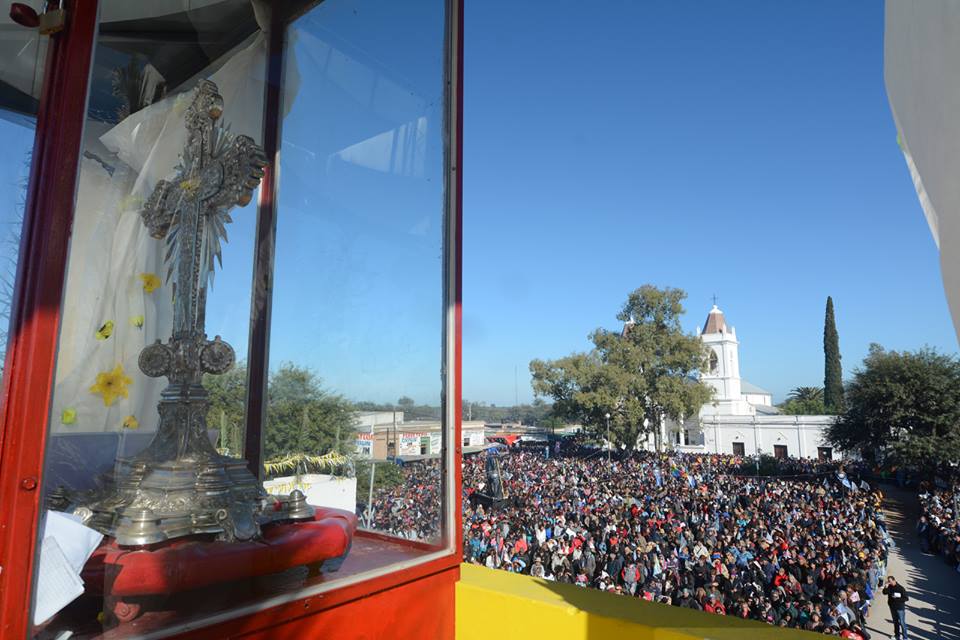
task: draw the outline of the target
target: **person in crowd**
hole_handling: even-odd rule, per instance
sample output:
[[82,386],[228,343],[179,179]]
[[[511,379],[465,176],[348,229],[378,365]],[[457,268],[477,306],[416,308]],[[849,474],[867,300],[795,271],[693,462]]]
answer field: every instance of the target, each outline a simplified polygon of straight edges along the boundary
[[888,576],[886,586],[882,589],[882,593],[887,596],[887,600],[894,626],[894,632],[895,640],[907,640],[907,629],[905,617],[906,613],[906,604],[909,600],[906,590],[899,584],[894,576]]

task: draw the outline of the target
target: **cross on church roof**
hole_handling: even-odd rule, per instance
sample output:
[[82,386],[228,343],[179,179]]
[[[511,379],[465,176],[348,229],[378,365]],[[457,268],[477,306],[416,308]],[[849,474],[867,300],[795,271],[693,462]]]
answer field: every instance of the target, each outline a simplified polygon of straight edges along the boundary
[[714,307],[715,306],[717,306],[718,297],[715,293],[712,297]]

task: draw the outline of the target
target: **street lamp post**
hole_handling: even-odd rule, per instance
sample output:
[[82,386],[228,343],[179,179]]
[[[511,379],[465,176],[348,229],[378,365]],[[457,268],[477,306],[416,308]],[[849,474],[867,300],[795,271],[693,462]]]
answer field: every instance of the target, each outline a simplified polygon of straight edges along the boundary
[[608,464],[611,459],[611,454],[612,442],[610,438],[610,418],[611,416],[609,412],[605,414],[607,435],[608,447]]

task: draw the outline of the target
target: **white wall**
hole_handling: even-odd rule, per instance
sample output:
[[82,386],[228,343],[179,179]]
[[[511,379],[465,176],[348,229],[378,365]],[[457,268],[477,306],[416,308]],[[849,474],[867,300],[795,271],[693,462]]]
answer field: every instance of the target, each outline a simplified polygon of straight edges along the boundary
[[[712,416],[699,421],[704,437],[703,451],[728,454],[733,453],[733,442],[744,442],[745,455],[756,455],[758,448],[762,454],[773,455],[775,445],[786,446],[788,457],[818,458],[818,447],[830,447],[825,438],[826,430],[835,419],[835,416],[795,416],[777,415],[748,418],[733,416]],[[833,448],[832,455],[834,459],[840,459],[840,452]]]
[[282,477],[264,482],[264,487],[268,494],[275,495],[282,495],[291,493],[294,489],[298,489],[306,495],[307,503],[311,505],[343,509],[352,512],[356,511],[356,478],[335,477],[325,474],[306,474],[301,476],[298,483],[295,476]]
[[768,394],[750,393],[743,393],[743,399],[747,402],[753,405],[768,406],[772,406],[772,395]]

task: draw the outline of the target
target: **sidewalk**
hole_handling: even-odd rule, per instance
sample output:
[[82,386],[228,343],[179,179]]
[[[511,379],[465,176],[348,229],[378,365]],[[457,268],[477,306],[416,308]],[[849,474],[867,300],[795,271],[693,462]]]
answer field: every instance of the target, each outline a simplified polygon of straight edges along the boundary
[[[894,576],[906,589],[910,598],[907,609],[908,638],[912,640],[960,640],[960,574],[945,564],[940,556],[928,556],[921,553],[914,529],[917,517],[918,507],[914,493],[893,487],[882,486],[885,496],[884,507],[890,532],[897,546],[890,551],[888,562],[888,575]],[[874,640],[893,639],[893,625],[885,597],[878,592],[871,609],[867,628]]]

